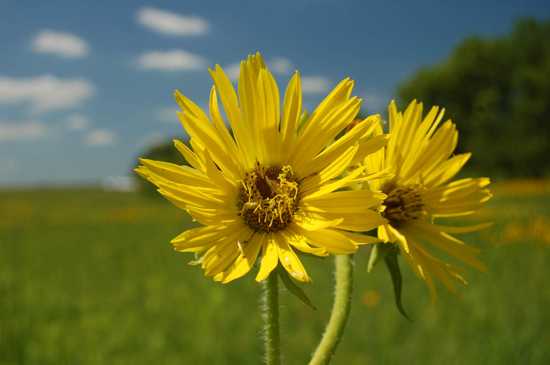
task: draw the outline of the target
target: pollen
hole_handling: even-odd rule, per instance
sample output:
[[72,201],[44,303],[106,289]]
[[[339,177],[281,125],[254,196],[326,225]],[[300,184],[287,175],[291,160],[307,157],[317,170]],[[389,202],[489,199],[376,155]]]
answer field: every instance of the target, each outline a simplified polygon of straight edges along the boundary
[[391,224],[397,226],[405,222],[418,219],[425,215],[424,205],[422,201],[420,193],[421,187],[417,185],[404,187],[396,186],[392,184],[388,184],[381,189],[387,194],[387,197],[382,204],[386,207],[382,213],[385,218],[389,220]]
[[290,224],[298,207],[299,199],[299,184],[295,176],[291,167],[287,165],[281,167],[277,166],[266,167],[257,163],[254,169],[246,173],[241,185],[240,190],[238,206],[241,215],[247,225],[255,231],[268,232],[274,232],[282,230]]

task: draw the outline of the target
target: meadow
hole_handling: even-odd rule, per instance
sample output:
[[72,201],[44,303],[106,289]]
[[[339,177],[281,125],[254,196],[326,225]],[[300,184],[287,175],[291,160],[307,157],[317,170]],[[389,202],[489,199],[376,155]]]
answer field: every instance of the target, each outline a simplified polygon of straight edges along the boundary
[[[174,236],[193,224],[186,215],[163,200],[132,193],[109,192],[91,189],[0,191],[0,364],[260,364],[262,355],[258,296],[260,289],[251,275],[226,286],[205,279],[200,269],[187,265],[191,255],[174,252],[168,242]],[[438,301],[432,306],[426,287],[403,264],[404,285],[403,302],[414,321],[405,320],[395,308],[389,277],[381,265],[373,274],[367,274],[368,249],[361,249],[356,256],[356,284],[349,327],[332,363],[341,364],[550,364],[550,358],[550,185],[547,180],[496,185],[494,198],[482,213],[482,219],[496,222],[491,229],[466,237],[468,242],[482,249],[482,258],[489,268],[486,274],[467,269],[468,286],[457,297],[440,288]],[[332,299],[332,261],[309,258],[304,261],[315,282],[304,289],[319,309],[311,310],[286,292],[281,293],[282,345],[286,364],[304,364],[319,339],[329,312]]]

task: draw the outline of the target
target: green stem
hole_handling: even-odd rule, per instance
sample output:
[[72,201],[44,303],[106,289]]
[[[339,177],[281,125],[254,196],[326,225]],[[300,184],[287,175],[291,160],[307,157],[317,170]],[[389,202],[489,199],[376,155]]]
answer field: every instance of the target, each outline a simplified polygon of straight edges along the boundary
[[353,281],[353,255],[336,255],[335,260],[335,298],[330,318],[322,338],[310,361],[309,365],[324,365],[329,363],[342,337],[348,317],[350,311]]
[[266,365],[280,365],[280,345],[279,322],[278,280],[277,273],[273,271],[263,283],[263,308],[262,315],[264,322],[265,357]]

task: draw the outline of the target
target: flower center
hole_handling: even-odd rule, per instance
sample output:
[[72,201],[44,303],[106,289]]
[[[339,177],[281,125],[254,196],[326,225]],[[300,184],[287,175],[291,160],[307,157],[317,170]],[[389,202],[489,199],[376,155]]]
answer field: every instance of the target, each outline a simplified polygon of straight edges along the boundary
[[265,167],[257,163],[255,169],[246,173],[241,185],[240,190],[238,206],[241,215],[247,225],[255,231],[274,232],[284,229],[292,220],[292,218],[298,207],[299,199],[299,185],[291,167],[287,165],[281,167],[277,166]]
[[425,213],[418,186],[400,187],[392,185],[381,188],[387,196],[383,203],[385,209],[382,214],[385,218],[389,220],[392,225],[398,225],[407,221],[418,219],[422,217]]

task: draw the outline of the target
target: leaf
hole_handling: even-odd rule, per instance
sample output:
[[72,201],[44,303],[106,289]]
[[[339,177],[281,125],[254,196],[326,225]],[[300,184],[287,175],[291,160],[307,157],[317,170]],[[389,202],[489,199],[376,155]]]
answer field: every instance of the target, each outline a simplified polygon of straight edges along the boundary
[[412,321],[403,308],[401,295],[402,289],[402,277],[397,256],[399,252],[397,248],[393,248],[392,250],[385,255],[384,260],[390,274],[394,290],[395,303],[399,311],[404,317],[410,321]]
[[301,287],[300,288],[288,274],[284,268],[278,267],[277,271],[278,271],[279,276],[282,280],[282,282],[290,293],[296,297],[306,305],[312,309],[317,310],[315,306],[307,296]]

